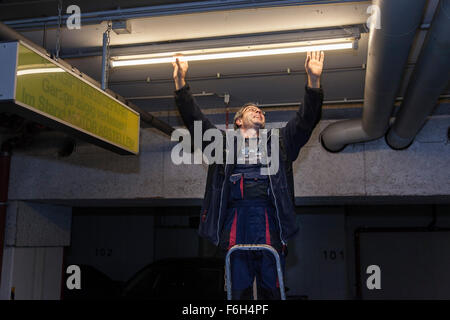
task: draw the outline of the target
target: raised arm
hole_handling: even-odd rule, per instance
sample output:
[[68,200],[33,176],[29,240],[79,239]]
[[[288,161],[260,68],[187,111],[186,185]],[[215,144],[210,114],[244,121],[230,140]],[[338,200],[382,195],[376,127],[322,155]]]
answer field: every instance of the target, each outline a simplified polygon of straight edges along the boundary
[[189,85],[185,81],[186,74],[188,70],[188,61],[183,61],[181,55],[172,64],[174,68],[173,77],[175,84],[175,102],[184,123],[190,133],[192,138],[194,137],[194,121],[202,121],[202,135],[208,129],[217,127],[208,120],[200,109],[190,91]]
[[323,52],[308,52],[305,63],[305,68],[308,79],[305,88],[304,102],[300,107],[293,118],[289,120],[285,127],[281,128],[288,156],[292,162],[298,157],[300,149],[306,144],[310,137],[313,130],[321,118],[321,113],[323,98],[323,92],[320,86],[320,78],[323,70],[324,54]]

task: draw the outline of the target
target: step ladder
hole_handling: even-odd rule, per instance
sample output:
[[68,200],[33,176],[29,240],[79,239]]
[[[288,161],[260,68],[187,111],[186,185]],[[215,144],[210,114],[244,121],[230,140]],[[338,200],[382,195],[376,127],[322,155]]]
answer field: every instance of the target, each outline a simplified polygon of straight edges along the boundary
[[275,258],[276,262],[277,272],[281,296],[281,300],[286,300],[285,293],[283,278],[283,274],[282,273],[280,260],[278,252],[271,246],[266,244],[239,244],[231,247],[228,251],[225,261],[226,284],[227,286],[227,299],[230,300],[232,299],[231,280],[230,259],[233,252],[239,250],[245,250],[249,251],[260,250],[265,250],[271,252]]

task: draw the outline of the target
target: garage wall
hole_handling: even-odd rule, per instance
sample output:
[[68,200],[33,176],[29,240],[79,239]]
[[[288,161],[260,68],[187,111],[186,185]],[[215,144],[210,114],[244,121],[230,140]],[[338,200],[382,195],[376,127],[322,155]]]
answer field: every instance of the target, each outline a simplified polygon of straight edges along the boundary
[[324,207],[322,208],[304,208],[297,218],[300,225],[300,230],[298,235],[288,242],[288,254],[286,262],[286,286],[290,289],[287,293],[291,296],[296,296],[303,299],[347,299],[347,276],[346,272],[347,262],[346,258],[347,254],[345,232],[345,210],[341,207]]
[[[300,228],[299,233],[289,241],[285,281],[289,296],[298,299],[357,299],[357,287],[355,231],[361,228],[405,228],[429,226],[435,218],[435,227],[450,227],[450,206],[416,205],[384,205],[382,206],[345,206],[297,207],[297,218]],[[217,254],[217,248],[198,237],[196,228],[193,228],[188,215],[181,213],[178,215],[164,216],[128,215],[119,216],[105,215],[74,215],[72,233],[71,253],[67,255],[67,263],[83,263],[90,264],[116,281],[125,281],[135,272],[146,264],[156,260],[168,257],[213,256]],[[382,290],[369,292],[367,289],[361,298],[386,299],[400,297],[399,292],[392,289],[402,289],[392,281],[395,277],[388,267],[383,268],[383,263],[401,266],[407,262],[408,266],[403,276],[416,279],[419,286],[412,285],[416,293],[421,291],[420,284],[429,285],[434,272],[450,269],[446,259],[439,259],[439,268],[435,267],[426,254],[414,245],[423,242],[420,235],[406,232],[395,234],[391,240],[382,241],[374,240],[361,247],[362,258],[359,267],[364,271],[369,262],[381,266]],[[95,256],[96,247],[112,250],[110,256]],[[393,256],[388,255],[396,246],[403,252]],[[369,275],[362,272],[360,282],[364,285]],[[439,246],[440,252],[445,251],[444,246]],[[403,264],[399,263],[399,259],[404,256]],[[403,241],[395,241],[399,236]],[[401,246],[409,242],[411,246]],[[391,278],[391,290],[388,285]],[[415,255],[407,254],[414,251]],[[424,267],[425,261],[429,267]],[[423,276],[420,280],[417,275]]]
[[[130,203],[141,203],[152,200],[165,201],[169,204],[172,199],[191,199],[199,202],[203,197],[207,165],[174,165],[170,159],[171,149],[175,144],[165,136],[151,129],[142,129],[141,134],[141,148],[139,156],[120,156],[90,145],[79,146],[76,152],[67,158],[58,158],[48,152],[40,153],[15,153],[12,159],[11,170],[10,199],[17,199],[67,202],[78,206],[91,201],[112,200],[126,201]],[[350,145],[342,152],[335,154],[326,152],[320,145],[318,138],[320,131],[333,121],[329,120],[321,121],[306,146],[302,149],[294,167],[295,194],[299,204],[311,203],[311,198],[317,204],[330,203],[330,199],[339,200],[339,197],[405,197],[442,196],[448,200],[450,193],[450,149],[447,133],[450,116],[442,115],[430,118],[410,148],[402,151],[391,150],[385,143],[383,138],[369,142]],[[280,126],[281,122],[273,125]]]
[[[346,228],[347,252],[347,273],[349,282],[348,293],[350,298],[358,298],[357,289],[357,268],[361,269],[361,297],[365,299],[392,299],[393,297],[411,299],[423,297],[426,291],[428,298],[442,298],[446,290],[439,290],[437,286],[435,292],[427,291],[427,287],[439,272],[450,269],[450,262],[443,255],[448,246],[444,243],[436,242],[433,238],[438,234],[423,232],[411,232],[416,228],[426,229],[427,227],[450,228],[450,207],[446,205],[438,206],[416,205],[414,206],[375,206],[371,207],[359,206],[349,207],[348,211]],[[370,275],[366,273],[367,266],[372,264],[380,266],[381,270],[381,290],[367,290],[366,281]],[[380,230],[376,233],[361,233],[360,244],[360,250],[356,246],[355,232],[362,228],[366,230]],[[408,281],[412,289],[406,292],[396,276],[405,277],[402,281]],[[447,277],[439,277],[439,281],[434,284],[444,287],[448,287]],[[357,252],[361,253],[360,263],[357,267]],[[401,276],[396,268],[402,268]],[[384,233],[379,229],[384,229]]]
[[97,215],[74,215],[71,236],[71,245],[67,248],[66,255],[66,265],[74,264],[78,265],[83,264],[89,265],[101,271],[114,280],[119,281],[126,281],[133,274],[147,264],[154,260],[154,239],[155,235],[154,226],[154,217],[142,215]]

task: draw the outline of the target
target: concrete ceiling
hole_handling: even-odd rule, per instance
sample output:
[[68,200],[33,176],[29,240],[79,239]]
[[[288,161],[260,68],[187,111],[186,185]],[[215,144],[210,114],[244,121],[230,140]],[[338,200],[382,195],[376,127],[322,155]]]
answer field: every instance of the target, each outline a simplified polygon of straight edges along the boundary
[[[57,14],[57,6],[58,0],[0,0],[0,20],[11,20],[32,18],[53,16]],[[201,0],[127,0],[103,0],[99,1],[85,0],[63,0],[62,3],[64,8],[70,5],[75,4],[82,8],[82,12],[95,12],[99,11],[131,8],[145,6],[172,5],[190,2],[200,2]]]
[[[182,14],[144,18],[130,19],[132,33],[119,35],[111,33],[111,46],[161,42],[247,34],[308,29],[339,26],[354,25],[365,23],[368,17],[366,10],[370,2],[365,2],[346,3],[327,5],[310,5],[232,10],[226,10],[213,12]],[[78,30],[70,30],[64,29],[62,34],[64,49],[97,47],[102,45],[102,35],[106,28],[106,21],[92,25],[83,25],[82,19],[82,28]],[[42,30],[26,32],[26,36],[38,43],[42,43]],[[48,44],[55,43],[55,29],[49,29],[47,35]]]
[[[165,43],[184,44],[189,41],[219,37],[224,38],[250,34],[260,34],[322,28],[341,28],[347,26],[364,26],[369,16],[366,11],[371,2],[367,1],[349,2],[344,1],[340,3],[280,6],[169,15],[130,19],[133,33],[120,35],[111,32],[111,48],[133,48],[144,44],[148,45]],[[249,101],[256,101],[262,104],[287,103],[301,101],[305,82],[304,65],[305,54],[291,54],[287,55],[191,62],[188,76],[188,80],[194,93],[208,92],[217,95],[197,98],[203,108],[223,108],[223,93],[229,93],[231,97],[230,104],[233,108]],[[326,100],[362,99],[364,95],[365,64],[367,59],[368,33],[362,33],[358,48],[330,52],[326,52],[323,86]],[[174,90],[171,65],[148,65],[135,67],[125,67],[112,69],[110,73],[110,88],[125,97],[171,96]],[[82,28],[78,30],[62,29],[62,57],[67,56],[66,61],[98,81],[101,79],[101,55],[102,35],[106,28],[106,20],[83,25],[82,19]],[[149,98],[132,100],[136,104],[175,125],[178,121],[170,118],[170,111],[175,109],[172,98]],[[30,30],[21,30],[22,34],[36,43],[43,45],[50,51],[54,51],[56,28],[47,28],[45,38],[43,28]],[[411,66],[406,71],[399,95],[404,91],[411,70],[420,50],[426,30],[418,31],[416,41],[410,57]],[[123,1],[106,1],[103,7],[89,6],[83,0],[80,6],[83,13],[83,2],[88,10],[103,10],[126,3]],[[431,1],[422,22],[430,23],[436,1]],[[9,20],[18,18],[17,9],[21,5],[15,4],[11,9]],[[225,119],[223,113],[217,116],[214,121],[223,123]],[[353,111],[345,110],[339,117],[354,115]],[[9,1],[2,1],[0,8],[8,8]],[[278,117],[280,121],[288,119],[288,114]],[[49,1],[33,1],[48,6]],[[43,16],[42,12],[36,11],[35,17]],[[131,8],[135,2],[126,1]],[[184,1],[170,1],[170,4]],[[9,16],[3,12],[1,16]],[[53,11],[47,15],[54,15]]]

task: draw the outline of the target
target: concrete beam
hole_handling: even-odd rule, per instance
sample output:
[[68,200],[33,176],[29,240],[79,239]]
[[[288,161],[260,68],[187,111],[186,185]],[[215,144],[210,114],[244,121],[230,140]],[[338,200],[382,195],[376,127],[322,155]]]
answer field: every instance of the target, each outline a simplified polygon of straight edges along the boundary
[[[51,200],[73,201],[82,206],[82,200],[94,201],[101,200],[124,200],[131,206],[141,201],[186,199],[199,200],[203,198],[207,167],[206,164],[174,166],[170,158],[171,149],[176,143],[152,129],[141,130],[141,151],[139,156],[120,156],[94,146],[86,145],[81,146],[69,158],[61,158],[43,153],[15,153],[12,158],[11,170],[10,199],[42,201]],[[318,140],[318,133],[332,121],[328,120],[321,121],[294,164],[295,194],[297,198],[313,198],[326,200],[333,197],[422,196],[450,196],[450,163],[445,160],[450,158],[450,151],[447,134],[450,115],[440,115],[429,119],[410,148],[402,151],[391,150],[382,138],[374,141],[348,146],[343,152],[336,154],[329,153],[322,148]]]

